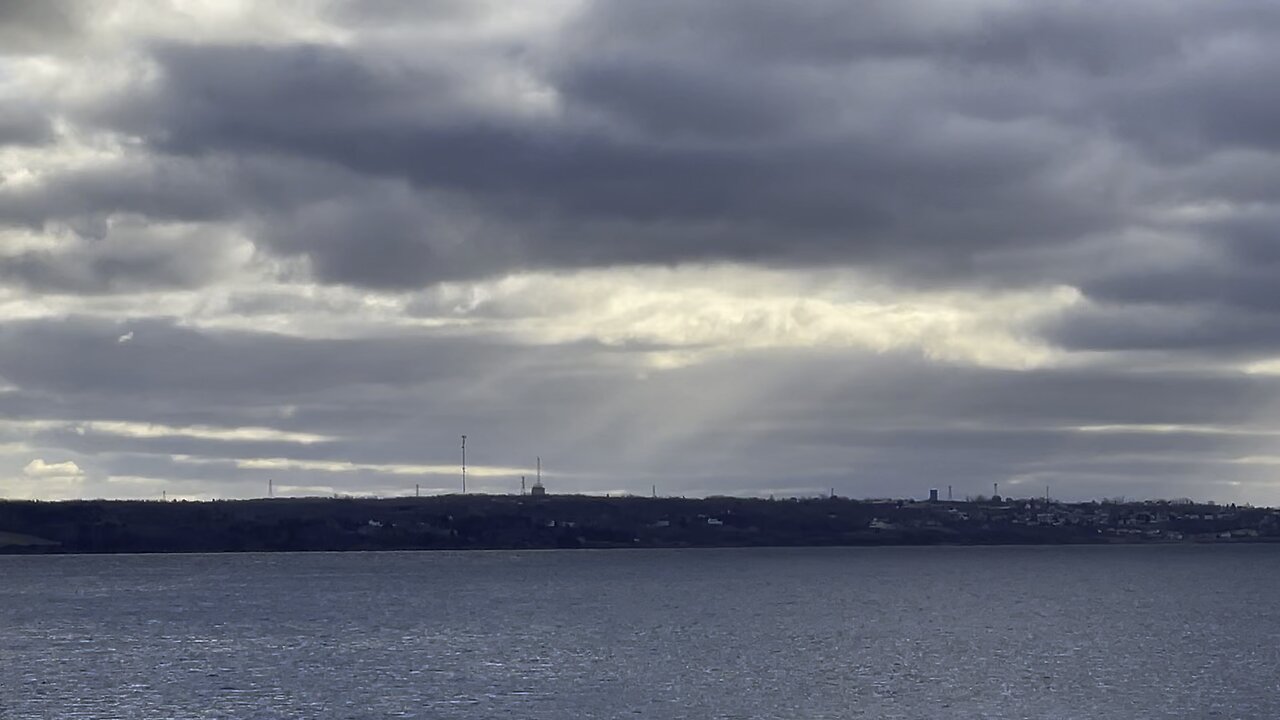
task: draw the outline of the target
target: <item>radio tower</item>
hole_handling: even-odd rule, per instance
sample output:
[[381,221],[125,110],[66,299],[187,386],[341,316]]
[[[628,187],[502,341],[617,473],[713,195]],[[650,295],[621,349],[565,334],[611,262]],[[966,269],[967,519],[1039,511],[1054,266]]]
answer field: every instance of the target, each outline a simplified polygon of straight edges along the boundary
[[461,436],[461,447],[462,459],[461,470],[462,494],[466,494],[466,436],[465,434]]

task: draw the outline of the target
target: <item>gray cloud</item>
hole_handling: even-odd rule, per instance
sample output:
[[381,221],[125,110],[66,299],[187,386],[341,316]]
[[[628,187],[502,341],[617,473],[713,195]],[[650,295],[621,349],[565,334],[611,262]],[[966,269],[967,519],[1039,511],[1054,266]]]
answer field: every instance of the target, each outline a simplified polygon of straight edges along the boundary
[[42,53],[57,49],[76,35],[81,27],[83,6],[74,0],[50,0],[38,2],[28,2],[24,0],[2,0],[0,4],[0,57],[10,54]]
[[[270,470],[303,486],[382,487],[407,480],[378,465],[451,463],[461,431],[492,464],[516,466],[541,453],[565,489],[644,488],[654,482],[692,492],[843,488],[854,494],[890,494],[941,483],[986,493],[990,482],[1053,483],[1079,495],[1215,495],[1229,481],[1274,498],[1241,456],[1266,453],[1277,400],[1270,377],[1240,371],[1280,352],[1276,298],[1280,111],[1269,75],[1280,60],[1280,8],[1262,0],[1117,4],[811,0],[786,6],[754,0],[590,2],[568,14],[454,2],[327,2],[256,33],[261,7],[190,33],[143,17],[98,37],[91,5],[0,2],[0,61],[33,54],[64,72],[46,77],[15,60],[0,70],[25,97],[0,108],[0,229],[27,244],[0,254],[0,303],[24,320],[0,324],[0,417],[33,452],[74,459],[88,474],[161,475],[200,487],[242,488],[269,470],[236,464],[247,457],[361,465],[328,474],[305,465]],[[640,291],[501,295],[476,282],[643,283],[611,272],[626,266],[773,268],[788,275],[796,309],[646,317]],[[323,442],[77,432],[77,421],[262,428],[326,436]],[[688,293],[688,302],[657,304],[670,314],[725,301],[710,274],[654,280],[653,293]],[[956,328],[990,326],[989,352],[946,353]],[[612,308],[610,332],[591,330],[591,302]],[[129,69],[89,83],[82,75],[93,64]],[[738,342],[665,340],[725,337],[720,325],[741,328]]]
[[[556,50],[482,45],[469,50],[470,67],[432,54],[390,56],[372,47],[157,44],[152,51],[163,81],[102,111],[110,122],[143,136],[155,151],[193,158],[282,157],[337,164],[358,174],[409,181],[391,195],[357,192],[316,208],[288,198],[258,214],[261,241],[281,252],[309,257],[322,280],[378,287],[403,287],[524,268],[729,259],[802,265],[835,261],[865,263],[906,278],[971,282],[989,256],[1145,226],[1143,205],[1176,199],[1146,177],[1159,176],[1165,156],[1150,151],[1177,146],[1180,165],[1234,147],[1268,147],[1265,77],[1236,73],[1221,102],[1201,103],[1203,83],[1226,74],[1234,61],[1264,67],[1266,29],[1280,27],[1274,12],[1261,4],[1199,10],[1191,4],[1137,10],[975,6],[939,13],[927,3],[847,7],[817,2],[783,13],[758,3],[655,4],[596,3],[566,28]],[[555,110],[531,113],[474,98],[475,74],[502,72],[491,60],[512,54],[557,97]],[[1028,276],[1001,277],[1000,282],[1041,281],[1054,270],[1041,266]],[[430,10],[431,22],[457,21],[444,5]],[[1224,56],[1215,49],[1235,37],[1245,49]]]
[[[971,118],[924,93],[949,81],[944,75],[918,78],[920,106],[906,123],[890,107],[906,100],[867,70],[849,77],[753,78],[730,74],[727,66],[663,68],[646,59],[563,66],[552,75],[568,115],[531,120],[452,102],[462,80],[406,70],[334,48],[168,47],[156,51],[166,81],[152,97],[129,103],[125,126],[144,132],[158,150],[183,154],[268,153],[327,160],[363,173],[408,179],[422,192],[442,192],[505,222],[519,248],[440,257],[422,231],[371,226],[391,244],[391,276],[357,269],[347,281],[368,284],[398,284],[526,266],[728,258],[804,262],[898,259],[929,269],[954,266],[977,249],[1028,240],[1049,241],[1104,227],[1118,215],[1113,205],[1070,201],[1067,148],[1080,140],[1079,132],[1032,116],[1011,124]],[[346,234],[345,246],[320,242],[307,251],[323,270],[371,240]],[[973,207],[1004,207],[1003,213],[974,213]],[[279,235],[290,237],[299,230],[287,225]],[[601,227],[615,239],[601,245]],[[830,125],[822,119],[849,116]]]
[[101,228],[102,235],[67,250],[23,253],[8,259],[0,268],[0,280],[15,281],[35,291],[83,293],[87,294],[159,289],[199,287],[234,270],[238,245],[235,239],[207,229],[183,228],[173,232],[165,232],[135,218],[119,218],[111,226]]
[[[1262,2],[1212,8],[1189,2],[1109,9],[974,4],[941,12],[930,3],[808,4],[782,12],[759,3],[651,4],[593,3],[547,46],[481,41],[460,49],[462,61],[428,45],[416,53],[357,42],[344,46],[153,43],[160,81],[102,103],[84,117],[135,133],[160,157],[134,170],[138,182],[101,184],[81,174],[11,204],[38,214],[131,210],[200,220],[215,214],[253,222],[258,241],[280,253],[307,257],[323,281],[399,288],[520,269],[729,259],[800,266],[833,262],[868,264],[908,282],[1013,283],[1061,281],[1051,266],[1008,263],[994,276],[992,258],[1150,226],[1151,210],[1178,200],[1183,187],[1161,186],[1161,174],[1208,162],[1232,148],[1268,148],[1271,117],[1263,74],[1280,17]],[[422,27],[461,26],[480,12],[445,3],[411,11],[403,6],[339,6],[337,13],[367,32],[415,23]],[[548,110],[523,109],[519,97],[476,94],[492,77],[519,71],[537,79],[555,99]],[[322,175],[355,175],[326,199],[278,189],[312,182],[317,162]],[[278,158],[273,190],[264,189],[263,158]],[[264,190],[261,197],[235,191],[240,184]],[[1218,187],[1228,201],[1247,189]]]
[[35,107],[11,106],[0,107],[0,146],[9,145],[37,145],[46,143],[53,138],[52,122]]
[[[1280,337],[1274,333],[1275,318],[1269,314],[1236,309],[1228,311],[1217,305],[1187,305],[1181,303],[1173,307],[1144,305],[1115,307],[1071,314],[1044,329],[1052,340],[1066,347],[1088,350],[1174,350],[1189,354],[1201,353],[1234,356],[1244,359],[1269,356],[1280,351]],[[1257,292],[1257,288],[1245,288],[1239,295]],[[1196,292],[1192,283],[1191,289],[1181,288],[1181,294]]]
[[[628,372],[604,370],[589,347],[567,346],[549,350],[385,339],[358,343],[292,340],[255,334],[199,333],[155,323],[133,325],[134,339],[123,345],[114,342],[119,325],[80,322],[11,324],[3,330],[0,376],[21,386],[26,399],[0,394],[0,417],[154,422],[178,428],[202,424],[261,427],[333,438],[311,443],[190,437],[130,437],[103,431],[41,430],[31,441],[126,476],[159,472],[171,455],[203,457],[204,466],[173,471],[175,477],[210,475],[239,483],[265,471],[237,469],[236,458],[281,458],[329,462],[451,464],[456,458],[457,432],[469,432],[476,464],[525,466],[536,453],[557,471],[560,488],[644,487],[652,482],[756,492],[772,488],[836,486],[883,494],[944,482],[971,494],[1022,475],[1041,473],[1067,492],[1100,468],[1132,468],[1136,481],[1109,480],[1109,494],[1146,492],[1143,468],[1153,464],[1191,484],[1199,467],[1170,470],[1168,457],[1223,461],[1265,448],[1269,438],[1198,433],[1194,427],[1229,427],[1269,408],[1278,398],[1273,383],[1259,377],[1106,370],[1015,372],[947,367],[894,355],[876,359],[841,354],[730,358],[638,380]],[[283,469],[275,474],[316,485],[393,479],[411,487],[412,477]],[[1179,424],[1192,429],[1167,432],[1077,432],[1073,426]]]
[[[0,376],[25,388],[58,392],[129,395],[152,392],[172,397],[226,397],[227,393],[260,397],[266,392],[278,401],[346,384],[395,385],[427,381],[445,371],[484,370],[475,348],[457,340],[417,340],[408,338],[321,340],[304,340],[282,336],[234,332],[203,333],[158,320],[112,323],[70,319],[64,321],[12,323],[0,327],[3,347],[0,351]],[[118,343],[119,335],[132,331],[135,336],[127,343]]]

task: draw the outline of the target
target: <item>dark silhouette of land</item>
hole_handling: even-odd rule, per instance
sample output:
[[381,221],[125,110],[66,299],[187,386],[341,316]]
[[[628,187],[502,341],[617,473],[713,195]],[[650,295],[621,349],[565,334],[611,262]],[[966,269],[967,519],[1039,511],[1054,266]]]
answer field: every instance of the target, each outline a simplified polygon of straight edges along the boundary
[[307,551],[455,549],[999,544],[1138,543],[1280,541],[1280,513],[1274,509],[1162,502],[1070,504],[1035,500],[955,502],[859,501],[840,498],[773,500],[721,497],[695,499],[629,497],[452,495],[431,497],[382,499],[314,498],[195,502],[116,501],[0,502],[0,553]]

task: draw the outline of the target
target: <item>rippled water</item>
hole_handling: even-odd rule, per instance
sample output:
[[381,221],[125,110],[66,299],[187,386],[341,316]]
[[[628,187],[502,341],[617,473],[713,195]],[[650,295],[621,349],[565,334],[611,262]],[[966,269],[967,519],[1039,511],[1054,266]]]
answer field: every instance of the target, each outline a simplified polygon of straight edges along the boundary
[[0,557],[0,718],[1108,718],[1280,718],[1280,546],[1213,547],[931,548],[129,556]]

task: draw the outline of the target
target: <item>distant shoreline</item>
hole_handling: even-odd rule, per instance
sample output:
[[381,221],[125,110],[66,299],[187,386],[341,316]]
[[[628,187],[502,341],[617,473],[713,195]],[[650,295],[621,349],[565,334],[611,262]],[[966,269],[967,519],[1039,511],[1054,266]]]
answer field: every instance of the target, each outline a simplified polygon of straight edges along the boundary
[[580,496],[452,495],[382,499],[302,498],[214,501],[0,501],[0,554],[70,554],[490,550],[843,547],[1248,544],[1280,542],[1280,512],[1276,509],[1160,502],[1124,503],[1061,503],[1039,499],[970,502],[844,499],[666,498]]
[[274,555],[308,555],[411,554],[557,553],[666,551],[831,550],[955,549],[1072,548],[1151,548],[1253,548],[1280,545],[1280,540],[1271,539],[1214,542],[1208,541],[1171,542],[1023,543],[1006,544],[990,543],[883,544],[843,545],[725,545],[671,546],[588,546],[567,548],[551,547],[497,547],[419,548],[261,550],[220,550],[80,551],[54,550],[42,552],[16,551],[0,545],[0,558],[58,557],[199,556]]

